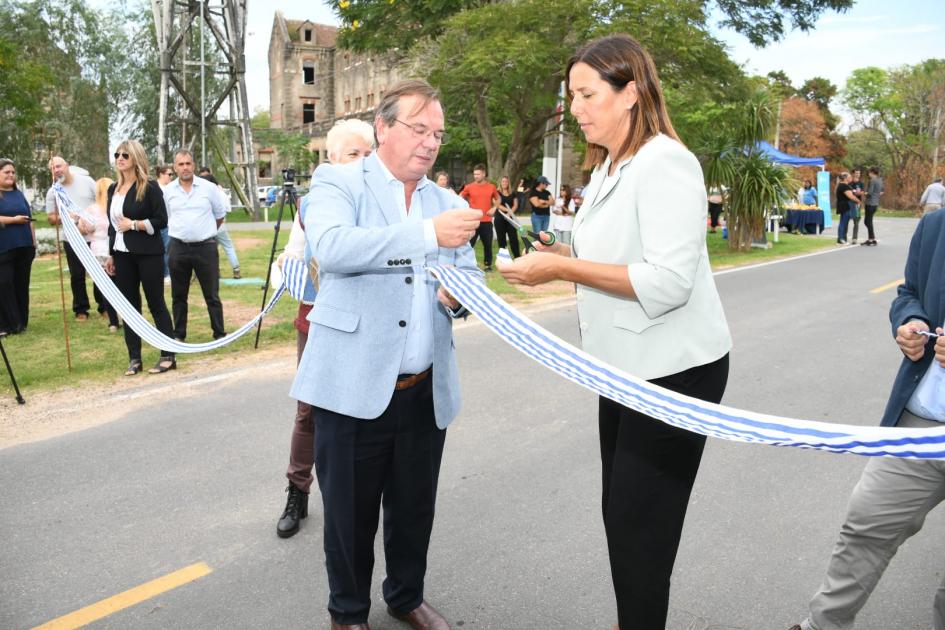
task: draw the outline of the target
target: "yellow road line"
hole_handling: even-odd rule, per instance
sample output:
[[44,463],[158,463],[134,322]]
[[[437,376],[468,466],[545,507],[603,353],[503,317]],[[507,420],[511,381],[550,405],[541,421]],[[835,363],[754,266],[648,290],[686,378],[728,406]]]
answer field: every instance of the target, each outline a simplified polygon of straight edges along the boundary
[[870,294],[877,294],[892,288],[894,288],[904,283],[904,278],[888,283],[876,288],[870,290]]
[[82,627],[102,618],[200,578],[213,571],[206,563],[200,562],[148,582],[38,626],[32,630],[70,630]]

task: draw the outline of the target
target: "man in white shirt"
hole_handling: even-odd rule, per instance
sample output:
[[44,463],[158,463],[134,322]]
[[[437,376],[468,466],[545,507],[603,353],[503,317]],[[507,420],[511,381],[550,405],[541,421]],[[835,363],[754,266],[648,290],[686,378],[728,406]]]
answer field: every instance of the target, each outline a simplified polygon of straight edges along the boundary
[[193,154],[184,148],[176,152],[174,159],[174,169],[178,178],[164,189],[165,203],[167,208],[169,239],[168,259],[171,281],[172,305],[175,339],[185,340],[188,314],[188,296],[192,275],[196,274],[206,303],[214,339],[225,336],[222,302],[219,297],[219,257],[216,238],[217,231],[225,216],[225,210],[215,185],[194,175],[195,168]]
[[923,210],[923,214],[945,207],[945,186],[942,182],[942,178],[936,177],[930,185],[926,188],[921,197],[919,203]]
[[[96,202],[95,182],[83,168],[72,166],[60,156],[53,156],[48,163],[53,182],[59,182],[69,197],[75,204],[78,209],[83,211]],[[86,272],[69,242],[63,240],[70,276],[70,284],[73,297],[72,307],[76,320],[82,321],[87,320],[90,307],[86,284]],[[57,225],[61,222],[58,205],[54,190],[51,186],[46,195],[46,211],[50,224]],[[93,294],[100,314],[106,313],[106,300],[97,287],[93,283]],[[85,237],[87,243],[91,242],[93,234],[89,233]]]

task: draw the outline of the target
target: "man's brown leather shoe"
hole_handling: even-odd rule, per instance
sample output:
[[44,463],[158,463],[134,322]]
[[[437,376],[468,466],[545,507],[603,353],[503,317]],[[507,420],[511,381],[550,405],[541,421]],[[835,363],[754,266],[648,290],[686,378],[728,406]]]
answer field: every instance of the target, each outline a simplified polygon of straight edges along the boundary
[[424,600],[418,607],[409,613],[401,614],[397,613],[388,606],[388,612],[392,617],[410,624],[415,630],[450,630],[450,626],[444,617]]
[[794,625],[787,630],[801,630],[801,629],[800,625]]
[[347,625],[339,624],[332,619],[331,624],[331,630],[370,630],[370,626],[366,623],[360,624],[353,624]]

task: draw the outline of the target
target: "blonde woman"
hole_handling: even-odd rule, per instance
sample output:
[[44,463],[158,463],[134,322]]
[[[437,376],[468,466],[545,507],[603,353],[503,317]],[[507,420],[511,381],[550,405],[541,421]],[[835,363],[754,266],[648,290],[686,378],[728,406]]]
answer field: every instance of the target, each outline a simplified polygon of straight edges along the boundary
[[[97,180],[95,188],[95,202],[86,209],[86,218],[81,218],[78,225],[80,232],[88,238],[92,236],[89,245],[94,256],[104,266],[109,256],[108,249],[108,228],[109,222],[106,209],[107,205],[108,189],[114,183],[112,179],[106,177]],[[115,333],[120,327],[120,322],[116,311],[103,295],[100,301],[109,322],[109,331]]]
[[[158,183],[148,178],[149,164],[143,148],[136,140],[126,140],[119,145],[114,155],[116,163],[117,181],[108,188],[107,199],[109,256],[105,264],[106,271],[115,276],[117,287],[137,310],[141,312],[141,292],[143,289],[153,321],[159,331],[169,337],[173,335],[171,319],[164,299],[163,262],[164,247],[159,231],[167,226],[167,214],[163,195]],[[141,338],[126,325],[124,335],[129,357],[129,367],[125,372],[125,376],[133,376],[142,370]],[[177,367],[174,353],[161,350],[159,362],[148,372],[152,374],[162,373]]]

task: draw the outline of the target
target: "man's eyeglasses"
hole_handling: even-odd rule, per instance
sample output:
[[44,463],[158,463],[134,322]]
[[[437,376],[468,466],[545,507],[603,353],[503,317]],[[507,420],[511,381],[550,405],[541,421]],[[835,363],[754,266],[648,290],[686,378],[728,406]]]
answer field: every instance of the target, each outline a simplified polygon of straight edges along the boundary
[[432,131],[424,125],[420,124],[409,124],[398,119],[395,119],[395,121],[409,128],[417,138],[425,138],[431,135],[438,144],[444,144],[448,141],[448,136],[445,131]]
[[113,155],[116,160],[120,157],[123,159],[130,159],[130,154],[125,152],[115,152]]

